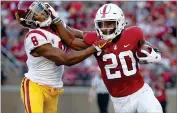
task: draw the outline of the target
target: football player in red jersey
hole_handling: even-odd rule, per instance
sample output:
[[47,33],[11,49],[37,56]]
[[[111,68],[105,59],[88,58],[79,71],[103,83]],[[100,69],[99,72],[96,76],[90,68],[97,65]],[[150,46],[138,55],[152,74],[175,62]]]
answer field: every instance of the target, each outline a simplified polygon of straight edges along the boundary
[[[111,96],[114,107],[116,113],[131,113],[135,112],[142,113],[162,113],[162,108],[149,85],[144,82],[143,78],[140,73],[138,65],[139,61],[148,63],[159,62],[161,58],[160,51],[156,48],[143,39],[143,33],[140,27],[134,26],[125,28],[126,24],[125,18],[123,12],[117,5],[109,3],[111,4],[105,4],[100,8],[99,8],[97,12],[94,20],[95,24],[96,32],[85,32],[71,28],[67,26],[66,27],[74,36],[79,38],[83,38],[83,43],[81,40],[79,43],[78,39],[72,39],[72,43],[71,43],[70,47],[88,47],[98,40],[103,39],[107,40],[110,39],[112,40],[111,44],[104,50],[98,52],[95,56],[102,73],[102,77],[105,84]],[[151,54],[146,51],[141,51],[148,56],[146,57],[137,57],[136,52],[142,45],[147,44],[152,48]],[[71,39],[64,38],[62,39],[65,43],[70,42]],[[87,46],[84,45],[86,42]]]
[[[29,28],[29,32],[26,34],[24,42],[25,42],[25,50],[28,58],[27,60],[28,72],[24,74],[26,75],[22,81],[21,90],[21,96],[27,113],[56,113],[57,109],[58,99],[59,95],[63,93],[63,84],[62,79],[64,68],[63,64],[70,66],[80,62],[94,53],[101,50],[109,41],[107,40],[101,40],[95,43],[87,49],[80,51],[76,52],[66,53],[64,44],[61,40],[61,38],[67,38],[74,39],[74,38],[67,29],[63,26],[62,21],[58,18],[51,18],[50,13],[47,7],[44,3],[37,1],[20,1],[17,8],[16,13],[16,18],[22,26]],[[51,23],[57,27],[59,34],[55,33],[55,29],[51,29]],[[55,65],[60,64],[62,65]],[[66,43],[69,44],[71,43]]]

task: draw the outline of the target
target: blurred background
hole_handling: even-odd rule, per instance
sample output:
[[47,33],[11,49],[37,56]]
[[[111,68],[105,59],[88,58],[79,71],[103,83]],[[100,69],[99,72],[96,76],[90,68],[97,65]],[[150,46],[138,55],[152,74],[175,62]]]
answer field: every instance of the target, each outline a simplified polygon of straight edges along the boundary
[[[114,3],[121,7],[124,13],[129,26],[136,25],[142,28],[144,32],[144,38],[157,47],[162,51],[162,55],[163,57],[161,63],[157,64],[143,65],[140,66],[140,70],[146,82],[152,87],[154,91],[156,96],[163,106],[166,102],[167,113],[177,113],[176,105],[177,101],[176,96],[177,59],[177,1],[145,1],[141,2],[131,1],[90,1],[63,1],[57,0],[55,1],[51,1],[49,2],[58,12],[62,20],[68,25],[75,28],[88,31],[89,30],[94,30],[94,17],[97,10],[100,6],[106,3]],[[1,95],[2,93],[1,102],[1,109],[2,113],[23,113],[24,108],[20,99],[20,95],[19,91],[21,80],[24,76],[24,73],[28,70],[25,62],[27,58],[24,49],[24,45],[23,41],[26,33],[28,30],[22,28],[15,19],[14,14],[18,1],[1,1]],[[65,70],[63,78],[65,92],[59,100],[59,113],[98,113],[98,109],[96,103],[96,101],[90,104],[87,99],[90,86],[92,78],[96,75],[96,68],[97,64],[94,57],[92,56],[82,62],[71,67],[65,67]],[[113,113],[113,109],[110,101],[110,112]]]

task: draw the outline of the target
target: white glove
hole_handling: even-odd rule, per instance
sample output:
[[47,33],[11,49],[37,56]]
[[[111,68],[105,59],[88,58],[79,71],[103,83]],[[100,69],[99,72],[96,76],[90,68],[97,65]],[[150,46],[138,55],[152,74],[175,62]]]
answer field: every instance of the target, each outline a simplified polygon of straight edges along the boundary
[[44,3],[48,9],[51,13],[51,18],[54,20],[52,20],[54,24],[57,23],[58,23],[62,22],[65,28],[66,28],[66,24],[62,21],[61,20],[59,16],[59,13],[55,11],[53,7],[47,3]]
[[148,51],[142,50],[140,51],[148,56],[146,57],[138,57],[137,52],[136,55],[139,60],[139,61],[143,63],[143,62],[146,63],[153,63],[154,62],[155,63],[160,61],[161,59],[161,54],[159,50],[157,49],[152,48],[152,49],[151,53],[146,52]]
[[51,13],[52,16],[54,17],[58,17],[59,15],[58,14],[54,9],[54,8],[47,3],[44,3]]

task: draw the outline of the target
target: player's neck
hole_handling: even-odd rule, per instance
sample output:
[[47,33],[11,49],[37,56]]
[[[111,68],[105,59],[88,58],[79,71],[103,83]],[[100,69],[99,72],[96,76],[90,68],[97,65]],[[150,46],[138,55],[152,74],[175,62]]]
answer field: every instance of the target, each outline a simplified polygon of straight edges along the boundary
[[40,28],[43,29],[55,34],[56,34],[56,30],[55,30],[54,26],[49,26],[48,27],[44,27]]
[[112,42],[115,43],[120,39],[122,33],[117,36],[115,36],[117,37],[113,39]]

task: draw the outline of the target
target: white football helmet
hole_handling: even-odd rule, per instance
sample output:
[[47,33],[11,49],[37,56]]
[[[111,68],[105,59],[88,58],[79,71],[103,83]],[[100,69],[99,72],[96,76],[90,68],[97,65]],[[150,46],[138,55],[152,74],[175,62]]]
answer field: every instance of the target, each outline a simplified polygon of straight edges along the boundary
[[110,39],[114,39],[117,35],[119,35],[124,28],[126,24],[125,18],[122,10],[115,4],[109,3],[110,4],[105,4],[100,8],[99,8],[97,12],[94,20],[95,24],[95,28],[97,32],[97,36],[98,35],[102,36],[100,37],[106,40]]

